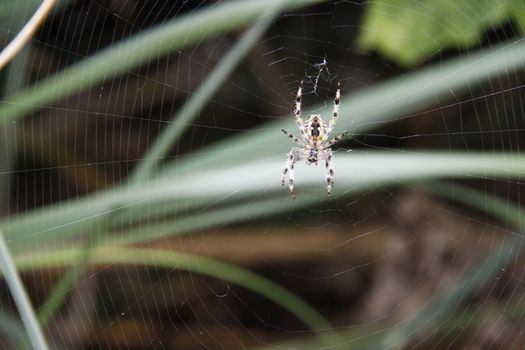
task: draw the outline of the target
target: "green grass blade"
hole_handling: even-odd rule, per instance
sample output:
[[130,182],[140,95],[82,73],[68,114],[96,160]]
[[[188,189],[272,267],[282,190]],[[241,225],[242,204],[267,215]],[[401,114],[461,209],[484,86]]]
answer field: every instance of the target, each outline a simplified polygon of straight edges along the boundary
[[79,249],[79,254],[70,268],[66,271],[45,301],[42,305],[37,316],[40,323],[43,327],[47,326],[63,304],[69,291],[71,291],[74,285],[78,280],[88,265],[93,252],[102,233],[109,229],[101,224],[95,229],[99,233],[89,238],[87,243],[83,247]]
[[[443,319],[451,320],[460,331],[469,325],[461,324],[458,320],[458,314],[454,312],[462,301],[466,299],[487,282],[493,280],[500,270],[516,259],[525,245],[525,238],[514,235],[493,251],[478,265],[472,267],[460,278],[455,286],[434,298],[414,316],[393,326],[386,326],[382,328],[372,327],[363,327],[347,332],[339,332],[340,337],[345,339],[335,348],[361,350],[382,350],[407,349],[413,339],[417,338],[423,332],[426,337],[441,326]],[[315,339],[306,339],[288,343],[282,346],[301,349],[318,349],[323,346]],[[258,350],[273,349],[276,347],[263,347]],[[471,323],[473,316],[469,315],[468,319]]]
[[[383,347],[402,349],[407,345],[412,337],[418,334],[418,332],[426,327],[432,327],[432,323],[447,316],[463,300],[467,298],[476,290],[482,287],[486,282],[491,280],[500,270],[513,261],[519,256],[525,246],[525,235],[514,233],[482,260],[480,264],[468,270],[458,281],[454,287],[435,298],[433,302],[425,307],[413,318],[389,331],[383,339]],[[495,196],[459,185],[452,185],[441,182],[435,182],[416,186],[433,194],[465,204],[474,208],[483,210],[505,222],[511,223],[521,232],[525,231],[524,213],[520,208]]]
[[[16,159],[16,130],[17,125],[0,125],[0,132],[2,143],[0,149],[0,213],[8,213],[10,209],[11,189],[13,175]],[[13,60],[3,72],[5,77],[0,94],[3,96],[12,91],[16,91],[25,85],[28,80],[29,69],[32,47],[31,41],[19,52]],[[26,2],[23,5],[19,2],[8,3],[7,1],[0,5],[0,19],[3,13],[13,21],[14,30],[17,32],[21,29],[26,21],[38,6],[40,1],[33,4]]]
[[290,199],[286,192],[284,196],[253,201],[244,201],[236,202],[231,205],[222,205],[217,208],[213,207],[185,216],[164,220],[122,230],[118,232],[113,232],[110,238],[106,240],[107,244],[118,245],[128,245],[142,242],[146,242],[169,236],[186,234],[200,230],[204,230],[212,228],[217,228],[223,225],[234,224],[245,220],[249,220],[255,217],[260,218],[278,214],[316,203],[323,199],[322,196],[299,197],[294,201]]
[[[0,213],[8,213],[10,209],[12,181],[14,166],[15,168],[17,150],[16,149],[16,125],[0,125],[1,144],[0,151]],[[13,91],[24,85],[27,79],[28,67],[29,62],[30,44],[21,50],[15,58],[9,65],[5,71],[6,75],[6,79],[2,90],[2,94],[8,91]]]
[[0,335],[4,338],[9,339],[13,344],[17,344],[24,345],[28,348],[30,345],[27,339],[26,333],[23,326],[19,321],[19,320],[12,315],[0,304]]
[[7,285],[16,304],[32,345],[34,349],[41,350],[45,350],[49,349],[41,328],[38,322],[33,308],[20,278],[17,272],[15,265],[1,231],[0,232],[0,268],[2,269]]
[[[176,181],[171,178],[161,178],[144,185],[132,186],[97,194],[97,196],[80,199],[41,209],[6,220],[0,221],[4,228],[5,234],[12,249],[30,248],[37,240],[39,245],[51,242],[67,245],[69,240],[80,234],[93,222],[119,209],[118,219],[121,214],[130,225],[142,217],[129,216],[126,211],[130,209],[147,212],[149,207],[161,203],[173,209],[172,214],[176,214],[181,209],[187,210],[186,201],[193,203],[192,211],[210,207],[214,203],[221,205],[241,199],[253,198],[262,195],[278,195],[292,201],[288,196],[287,191],[280,186],[281,160],[242,164],[238,166],[220,170],[209,170],[196,175],[181,176]],[[378,186],[397,184],[438,177],[453,178],[477,178],[482,177],[521,178],[525,172],[525,156],[502,153],[458,153],[436,152],[414,153],[380,152],[353,152],[349,154],[335,154],[336,172],[336,185],[333,193],[334,197]],[[326,197],[323,169],[299,164],[297,168],[298,175],[296,191],[298,196],[314,197],[320,200]]]
[[490,214],[504,222],[509,223],[521,231],[525,231],[525,212],[518,206],[509,200],[504,200],[495,196],[491,196],[484,192],[464,186],[440,181],[435,181],[431,182],[419,184],[416,187],[432,194],[452,200],[455,202],[460,203]]
[[435,298],[432,303],[426,306],[414,317],[391,330],[385,335],[382,341],[382,348],[395,349],[402,349],[406,347],[410,341],[421,332],[432,328],[435,323],[450,315],[453,311],[463,301],[484,285],[488,281],[493,280],[494,276],[503,268],[513,261],[521,252],[525,244],[525,239],[523,235],[515,234],[509,238],[500,246],[492,252],[478,265],[465,272],[454,287]]
[[158,163],[169,151],[189,125],[189,124],[198,114],[209,100],[217,91],[228,77],[234,70],[242,59],[262,36],[273,22],[281,9],[282,4],[278,4],[260,17],[254,25],[252,25],[236,44],[221,60],[213,70],[210,75],[191,97],[187,103],[177,112],[173,119],[177,123],[171,123],[149,150],[141,161],[132,175],[131,182],[137,182],[143,180],[148,179],[155,170]]
[[[343,95],[341,99],[340,114],[335,132],[348,130],[356,134],[363,133],[429,107],[437,105],[442,109],[445,102],[450,100],[454,101],[465,92],[469,94],[484,82],[494,77],[509,75],[525,67],[525,40],[521,39],[503,43],[481,51],[450,60],[442,64],[424,69],[390,80],[376,84],[369,88],[350,95]],[[178,157],[176,162],[164,168],[167,176],[210,168],[228,167],[235,164],[283,154],[288,151],[291,145],[281,133],[280,129],[294,130],[295,124],[291,109],[294,96],[290,96],[290,113],[281,121],[272,122],[265,125],[266,130],[255,133],[244,133],[240,136],[232,137],[208,147],[200,154],[185,158]],[[322,104],[304,110],[302,114],[307,115],[313,110],[325,116],[330,115],[332,106]]]
[[[286,289],[275,283],[246,269],[227,263],[208,258],[171,251],[160,250],[156,249],[107,247],[95,249],[91,262],[99,264],[132,264],[168,268],[181,269],[228,281],[243,287],[267,298],[290,312],[312,329],[326,345],[333,345],[340,341],[338,335],[332,330],[332,326],[316,311],[301,299]],[[66,249],[57,251],[31,254],[17,259],[17,267],[24,269],[30,269],[61,266],[71,264],[80,252],[76,249]]]
[[[139,66],[173,51],[207,39],[213,38],[242,26],[266,12],[268,8],[279,4],[282,0],[237,0],[219,3],[177,18],[171,21],[136,35],[127,40],[102,50],[96,54],[66,68],[54,75],[27,88],[13,96],[5,97],[0,107],[0,123],[8,123],[43,106],[47,106],[60,99],[80,91],[91,86],[102,83],[116,76],[127,72]],[[302,1],[285,2],[287,10],[315,3],[320,0],[300,0]]]
[[[366,327],[348,332],[341,332],[340,336],[347,339],[340,344],[340,348],[345,348],[369,350],[404,349],[410,344],[411,340],[418,336],[423,330],[427,335],[429,331],[437,329],[435,325],[445,318],[455,321],[454,325],[463,328],[464,325],[454,320],[454,311],[460,303],[479,289],[488,281],[494,280],[494,276],[500,272],[503,267],[516,260],[525,247],[525,235],[518,233],[512,233],[500,246],[496,248],[478,264],[469,268],[457,282],[455,286],[443,292],[434,298],[415,315],[405,321],[393,326],[381,328],[373,327]],[[414,187],[438,196],[458,202],[486,212],[498,218],[515,226],[522,233],[525,229],[524,212],[517,206],[510,202],[483,192],[459,185],[439,182],[431,182],[417,183]],[[289,343],[290,347],[305,349],[315,349],[323,346],[313,339],[309,339]]]

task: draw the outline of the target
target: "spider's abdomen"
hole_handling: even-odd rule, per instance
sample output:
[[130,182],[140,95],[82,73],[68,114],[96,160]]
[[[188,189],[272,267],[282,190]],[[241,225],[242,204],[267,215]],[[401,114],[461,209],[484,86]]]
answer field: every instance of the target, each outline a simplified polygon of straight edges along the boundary
[[318,150],[314,148],[312,148],[311,150],[310,148],[309,154],[307,160],[311,163],[317,163],[318,161]]
[[307,124],[307,134],[311,142],[314,142],[323,141],[323,136],[324,134],[323,129],[324,127],[322,119],[317,115],[312,115]]

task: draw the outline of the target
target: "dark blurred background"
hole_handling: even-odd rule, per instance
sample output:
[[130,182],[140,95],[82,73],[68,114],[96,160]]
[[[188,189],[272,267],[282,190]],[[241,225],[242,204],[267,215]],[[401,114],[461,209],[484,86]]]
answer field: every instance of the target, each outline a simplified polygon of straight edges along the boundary
[[[251,269],[301,296],[341,331],[367,338],[418,313],[438,292],[452,288],[466,270],[504,240],[511,225],[457,203],[433,198],[407,184],[391,188],[376,186],[358,195],[342,197],[266,218],[253,217],[241,223],[197,231],[188,236],[168,238],[146,244],[214,258]],[[186,101],[243,32],[235,31],[175,52],[53,104],[47,105],[3,130],[13,138],[12,168],[0,174],[11,178],[8,198],[4,198],[4,215],[8,218],[46,205],[59,203],[121,184]],[[386,80],[442,64],[452,57],[467,57],[473,52],[521,36],[519,26],[510,17],[480,31],[479,38],[471,46],[441,45],[438,51],[407,66],[376,50],[365,50],[356,43],[364,28],[363,17],[371,4],[367,1],[332,1],[283,14],[252,50],[171,151],[167,161],[206,151],[206,146],[239,134],[256,133],[278,118],[291,118],[295,92],[300,80],[305,79],[304,108],[321,103],[331,105],[336,81],[341,81],[344,105],[347,96]],[[91,349],[240,349],[265,346],[312,336],[295,316],[261,296],[224,281],[172,269],[114,265],[87,267],[46,331],[53,342],[66,348]],[[516,72],[472,85],[464,95],[377,127],[368,133],[357,133],[339,145],[340,151],[376,149],[398,151],[422,149],[516,153],[521,150],[524,125],[522,104],[523,74]],[[214,1],[184,1],[81,0],[61,2],[24,52],[25,77],[18,82],[25,87],[130,37],[178,17],[215,5]],[[524,290],[522,265],[519,259],[449,312],[444,321],[430,322],[405,347],[414,349],[521,349],[525,343],[521,297]],[[44,302],[66,268],[26,272],[23,276],[36,308]],[[459,182],[519,203],[522,191],[520,182],[476,178]],[[0,76],[5,97],[15,78],[5,69]],[[6,285],[1,286],[5,307],[15,313]],[[15,23],[5,22],[3,34],[18,30]]]

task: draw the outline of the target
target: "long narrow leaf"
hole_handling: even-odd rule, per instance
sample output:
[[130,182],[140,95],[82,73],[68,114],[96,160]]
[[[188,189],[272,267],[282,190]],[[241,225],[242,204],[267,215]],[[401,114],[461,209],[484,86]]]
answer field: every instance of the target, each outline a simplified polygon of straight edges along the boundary
[[[216,37],[224,33],[240,27],[258,17],[270,7],[279,4],[282,0],[238,0],[223,2],[175,19],[150,30],[138,34],[125,41],[102,50],[98,53],[70,66],[50,77],[37,83],[13,96],[6,97],[0,106],[0,123],[7,123],[39,108],[50,105],[60,99],[94,85],[101,83],[175,50],[185,47],[197,42]],[[318,0],[303,0],[299,1],[284,2],[288,8],[295,8],[318,2]]]
[[[13,248],[31,247],[36,241],[40,245],[53,240],[56,244],[69,244],[66,238],[73,238],[83,232],[92,222],[117,210],[126,217],[126,210],[130,208],[147,211],[148,207],[157,203],[162,203],[173,208],[173,215],[180,210],[188,210],[186,203],[193,203],[194,209],[206,207],[215,202],[222,205],[230,201],[249,198],[260,195],[280,195],[291,201],[286,189],[280,187],[280,177],[283,163],[279,160],[249,164],[244,164],[228,169],[210,171],[177,179],[162,178],[145,185],[131,186],[118,190],[109,191],[92,198],[80,199],[56,206],[41,209],[0,222],[5,229],[6,237]],[[525,156],[500,153],[434,153],[354,152],[350,154],[336,154],[336,186],[333,193],[334,197],[348,193],[378,186],[438,177],[455,178],[474,178],[485,177],[519,178],[525,174]],[[297,178],[296,191],[298,196],[326,198],[324,171],[323,167],[313,168],[302,164],[297,166]],[[134,217],[128,217],[127,223],[133,223]]]
[[[12,315],[0,304],[0,335],[4,338],[8,339],[14,344],[19,344],[29,346],[29,342],[28,340],[22,324],[21,324],[19,319],[17,319]],[[25,339],[27,344],[23,344]]]
[[[93,253],[92,262],[99,264],[130,264],[150,266],[181,269],[223,279],[253,291],[265,297],[281,306],[297,317],[313,330],[326,345],[337,344],[340,340],[328,321],[301,299],[286,289],[267,279],[237,266],[208,258],[171,251],[165,251],[156,249],[107,247],[105,248],[97,248]],[[66,249],[56,251],[33,254],[17,259],[17,266],[22,269],[28,269],[61,266],[73,263],[80,252],[76,249]]]
[[[347,130],[357,134],[385,125],[397,119],[433,106],[441,106],[449,100],[455,101],[465,92],[469,94],[487,80],[502,75],[511,75],[525,66],[525,39],[520,39],[507,42],[467,55],[406,75],[386,81],[350,95],[343,95],[341,99],[341,108],[335,132]],[[293,96],[290,96],[290,114],[285,116],[284,120],[266,124],[265,130],[255,133],[246,133],[235,137],[231,137],[187,158],[179,158],[169,166],[165,166],[165,176],[176,174],[193,172],[212,167],[228,167],[234,164],[281,154],[289,150],[283,146],[285,139],[280,130],[284,128],[292,131],[295,126],[291,111]],[[311,109],[325,116],[330,115],[332,106],[317,105]],[[310,113],[307,108],[302,114]]]
[[158,140],[152,145],[145,156],[139,163],[132,176],[132,181],[137,181],[149,178],[155,169],[158,161],[164,157],[182,134],[187,128],[189,124],[198,114],[212,96],[216,93],[219,88],[252,47],[262,36],[273,22],[284,4],[281,3],[270,9],[255,22],[239,40],[234,47],[230,49],[213,70],[206,80],[189,99],[189,100],[176,114],[173,118],[176,122],[171,124],[162,134]]
[[[343,332],[339,334],[347,339],[337,348],[348,349],[376,350],[381,349],[405,349],[411,341],[423,332],[436,329],[434,325],[442,321],[445,317],[449,319],[453,317],[453,310],[458,308],[460,303],[482,287],[486,282],[494,280],[494,276],[521,254],[525,246],[525,235],[518,233],[511,233],[500,246],[494,248],[489,255],[467,270],[452,288],[445,290],[430,301],[416,314],[405,321],[392,326],[384,326],[380,328],[368,326],[348,332]],[[477,190],[467,188],[460,185],[441,182],[424,182],[416,184],[416,187],[425,191],[484,211],[503,221],[512,224],[522,233],[525,229],[524,212],[517,206],[510,202]],[[308,349],[316,349],[323,346],[317,340],[313,339],[292,342],[284,345],[295,348]],[[458,324],[462,329],[464,325]]]
[[[525,246],[525,235],[518,233],[513,233],[498,247],[476,265],[470,268],[460,279],[455,286],[435,297],[432,302],[423,307],[415,316],[388,330],[384,336],[380,337],[381,341],[369,349],[403,349],[409,344],[411,340],[421,332],[432,328],[433,324],[448,316],[453,309],[457,308],[460,303],[482,287],[488,281],[493,280],[494,275],[498,273],[507,265],[516,259],[520,254]],[[509,202],[483,192],[458,185],[453,186],[440,182],[418,185],[419,188],[445,198],[452,199],[472,207],[483,210],[504,221],[512,224],[522,233],[525,229],[523,218],[525,213],[518,207]]]
[[43,350],[49,349],[41,328],[36,317],[35,313],[17,270],[3,235],[0,230],[0,267],[3,273],[12,296],[16,304],[32,345],[34,349]]

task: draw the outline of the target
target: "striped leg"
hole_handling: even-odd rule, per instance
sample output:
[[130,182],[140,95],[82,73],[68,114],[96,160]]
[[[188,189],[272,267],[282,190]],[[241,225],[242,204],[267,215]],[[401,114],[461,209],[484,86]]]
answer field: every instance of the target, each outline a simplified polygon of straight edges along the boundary
[[303,132],[303,121],[301,117],[302,94],[303,82],[303,81],[301,80],[296,96],[294,109],[295,119],[298,127],[301,132],[302,134]]
[[328,129],[328,133],[330,133],[333,129],[337,121],[337,120],[339,113],[340,93],[340,82],[338,82],[337,85],[336,95],[334,100],[334,104],[332,116],[329,123]]
[[288,185],[290,193],[293,199],[295,199],[294,186],[294,182],[295,174],[294,167],[295,163],[300,160],[300,149],[294,147],[288,154],[283,171],[282,178],[282,186],[285,186],[286,179],[288,179]]
[[284,134],[286,135],[297,144],[300,146],[304,146],[304,143],[292,134],[285,130],[286,129],[281,129]]
[[333,155],[331,149],[327,149],[325,152],[324,156],[325,160],[326,176],[327,188],[327,195],[330,196],[333,188],[334,182],[334,178],[335,172],[334,174]]
[[350,133],[347,131],[344,132],[336,136],[331,140],[327,143],[325,147],[328,148],[329,148],[342,139],[347,135]]

